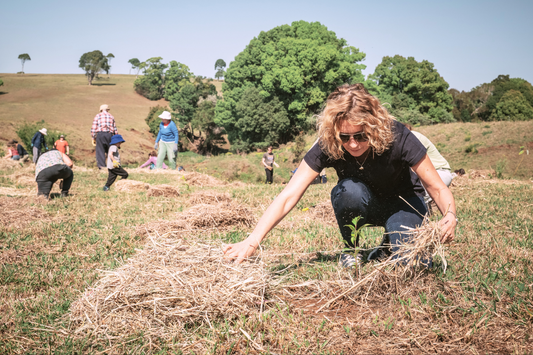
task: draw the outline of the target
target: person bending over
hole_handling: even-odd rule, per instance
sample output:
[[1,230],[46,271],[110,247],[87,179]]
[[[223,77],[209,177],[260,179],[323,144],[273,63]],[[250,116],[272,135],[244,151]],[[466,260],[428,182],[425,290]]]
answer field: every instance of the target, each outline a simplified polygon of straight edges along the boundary
[[[357,228],[366,223],[386,228],[381,245],[368,255],[370,261],[397,250],[399,244],[409,241],[412,237],[406,230],[420,226],[427,211],[423,198],[425,187],[443,215],[439,222],[443,242],[453,241],[457,222],[455,202],[451,192],[442,181],[432,164],[423,145],[404,125],[394,119],[373,95],[369,94],[362,84],[342,85],[329,95],[324,109],[320,116],[318,128],[319,138],[306,155],[289,183],[268,208],[248,238],[238,243],[226,245],[223,249],[225,258],[239,263],[252,255],[270,230],[280,222],[298,202],[308,187],[324,168],[333,167],[340,179],[331,192],[331,200],[340,231],[346,245],[352,248],[358,244],[358,240],[352,241],[350,225],[355,217],[360,217]],[[356,258],[348,254],[354,263]]]

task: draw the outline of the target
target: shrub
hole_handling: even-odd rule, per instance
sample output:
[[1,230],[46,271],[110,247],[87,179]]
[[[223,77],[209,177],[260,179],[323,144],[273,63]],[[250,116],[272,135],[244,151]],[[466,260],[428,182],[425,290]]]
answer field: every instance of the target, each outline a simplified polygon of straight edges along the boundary
[[[43,120],[37,122],[31,123],[24,123],[16,129],[16,133],[20,140],[19,143],[28,151],[30,155],[32,154],[31,141],[35,133],[44,127],[46,127],[46,122]],[[45,137],[45,141],[48,148],[51,149],[56,141],[59,139],[60,135],[64,135],[67,141],[67,134],[63,132],[49,129],[47,129],[47,134]],[[74,155],[74,148],[69,147],[71,156]]]

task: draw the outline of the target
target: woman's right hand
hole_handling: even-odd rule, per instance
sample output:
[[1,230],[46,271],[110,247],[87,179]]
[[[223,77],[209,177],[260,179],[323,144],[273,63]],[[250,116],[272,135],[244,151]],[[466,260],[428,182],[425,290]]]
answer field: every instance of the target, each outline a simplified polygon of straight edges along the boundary
[[257,242],[250,241],[249,239],[245,239],[245,240],[238,243],[225,245],[223,248],[224,258],[229,261],[234,261],[235,264],[240,264],[246,259],[253,255],[257,247]]
[[154,146],[154,150],[157,150],[158,148],[158,143],[156,142]]

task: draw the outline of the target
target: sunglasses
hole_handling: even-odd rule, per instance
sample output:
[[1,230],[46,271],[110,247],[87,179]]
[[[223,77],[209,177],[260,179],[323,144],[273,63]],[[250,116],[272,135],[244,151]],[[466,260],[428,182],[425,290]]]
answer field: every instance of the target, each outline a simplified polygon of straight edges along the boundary
[[350,141],[350,137],[351,139],[353,136],[354,141],[359,142],[365,142],[369,140],[364,132],[358,132],[354,134],[340,134],[340,138],[343,143],[346,143]]

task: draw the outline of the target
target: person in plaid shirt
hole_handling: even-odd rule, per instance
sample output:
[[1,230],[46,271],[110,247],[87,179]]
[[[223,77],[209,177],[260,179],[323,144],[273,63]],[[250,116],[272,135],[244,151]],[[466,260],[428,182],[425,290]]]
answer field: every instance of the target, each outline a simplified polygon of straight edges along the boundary
[[106,155],[109,149],[112,136],[118,134],[118,131],[115,124],[115,119],[109,112],[109,106],[105,104],[100,106],[100,113],[96,115],[93,121],[92,128],[91,127],[92,144],[96,147],[95,150],[97,165],[99,169],[107,169],[106,159]]

